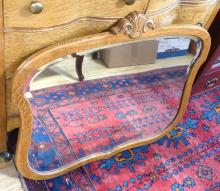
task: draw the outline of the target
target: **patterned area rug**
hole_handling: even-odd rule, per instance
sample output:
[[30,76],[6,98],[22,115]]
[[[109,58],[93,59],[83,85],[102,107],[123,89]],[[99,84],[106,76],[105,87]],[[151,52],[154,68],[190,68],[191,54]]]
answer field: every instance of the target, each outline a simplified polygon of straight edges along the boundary
[[[44,181],[32,181],[24,178],[25,187],[30,191],[87,191],[91,190],[96,191],[123,191],[125,190],[138,191],[150,190],[155,191],[187,191],[194,190],[199,191],[220,190],[220,146],[219,142],[220,136],[220,112],[217,106],[220,106],[220,87],[192,97],[191,98],[188,109],[183,120],[176,129],[172,131],[154,144],[144,146],[128,150],[114,156],[106,160],[94,162],[62,176],[52,179]],[[55,130],[55,126],[50,125],[56,121],[58,125],[63,116],[67,117],[65,128],[71,129],[72,116],[76,116],[69,111],[76,111],[67,106],[73,103],[74,97],[88,100],[94,99],[94,95],[102,95],[103,89],[99,89],[92,87],[90,82],[85,82],[84,86],[65,85],[55,88],[32,92],[33,97],[31,101],[36,117],[34,125],[33,140],[29,158],[33,166],[39,170],[46,170],[55,168],[61,164],[66,164],[73,156],[71,152],[74,151],[75,156],[80,157],[90,150],[83,151],[79,150],[75,151],[71,140],[77,140],[78,146],[82,142],[90,141],[84,131],[80,132],[80,139],[70,131],[61,128],[63,137],[70,135],[65,141],[68,141],[68,150],[61,143],[57,144],[51,143],[51,137],[56,136],[61,137],[61,135],[55,131],[48,133],[48,128]],[[113,81],[110,77],[103,80],[96,80],[103,85],[108,85],[106,89],[110,90],[104,92],[107,98],[114,96],[114,95],[105,93],[110,91],[114,87],[117,89],[124,90],[131,86],[129,79],[134,79],[136,78],[152,82],[152,86],[148,87],[159,93],[161,89],[166,90],[164,95],[160,96],[160,104],[163,96],[162,105],[170,105],[172,109],[177,102],[174,98],[177,98],[181,88],[178,83],[182,81],[186,69],[174,68],[164,73],[167,75],[159,75],[159,73],[153,73],[154,78],[149,79],[149,74],[144,73],[137,75],[129,75],[118,77],[114,83],[124,81],[124,83],[109,87],[109,83]],[[127,137],[120,138],[111,136],[112,131],[107,128],[98,133],[105,136],[97,136],[97,140],[106,140],[106,136],[110,133],[108,145],[111,145],[107,149],[126,140]],[[65,103],[66,108],[63,115],[59,113],[57,108],[63,107]],[[62,150],[66,152],[64,158],[57,157],[57,153]],[[147,116],[140,116],[141,125],[147,124],[148,120],[142,120]],[[121,105],[117,107],[111,106],[112,112],[125,104],[116,102]],[[99,124],[100,118],[95,118],[96,114],[91,121]],[[161,83],[161,78],[166,79],[173,83]],[[61,116],[58,119],[51,121],[51,116]],[[128,118],[135,119],[134,111]],[[152,112],[152,106],[145,111]],[[49,109],[53,115],[47,116]],[[152,96],[147,98],[151,101],[154,100]],[[39,112],[44,112],[39,119]],[[131,123],[132,129],[136,123]],[[166,107],[168,112],[170,111],[170,107]],[[160,126],[156,126],[156,130],[160,129]],[[119,95],[124,95],[122,90]],[[97,109],[100,104],[95,104]],[[163,121],[164,118],[157,118]],[[172,117],[172,112],[168,115]],[[82,116],[77,116],[82,120]],[[92,134],[95,132],[87,131]],[[113,99],[114,102],[119,99]],[[127,111],[127,108],[121,111]],[[103,127],[103,124],[97,127]],[[49,157],[47,161],[45,157]]]

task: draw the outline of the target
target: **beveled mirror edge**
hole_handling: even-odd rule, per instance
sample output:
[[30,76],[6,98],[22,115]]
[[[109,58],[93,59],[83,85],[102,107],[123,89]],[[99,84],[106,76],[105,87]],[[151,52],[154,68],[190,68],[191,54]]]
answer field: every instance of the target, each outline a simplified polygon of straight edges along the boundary
[[12,101],[19,109],[21,117],[21,124],[16,152],[16,165],[20,173],[24,176],[30,179],[49,179],[64,174],[81,166],[94,161],[108,158],[124,150],[150,143],[156,141],[166,134],[175,127],[176,123],[180,121],[186,109],[193,83],[197,72],[205,60],[208,54],[211,42],[209,34],[206,30],[200,27],[192,25],[172,25],[174,26],[165,27],[154,30],[149,30],[142,34],[138,39],[142,39],[174,35],[188,35],[195,36],[201,39],[203,47],[200,56],[189,72],[184,88],[180,105],[176,117],[166,129],[157,135],[146,140],[141,140],[116,147],[108,152],[93,156],[82,161],[77,162],[73,165],[69,164],[53,171],[41,172],[32,169],[29,164],[28,159],[28,152],[31,141],[32,123],[32,110],[29,102],[25,97],[23,92],[26,81],[32,73],[40,67],[55,59],[75,52],[84,51],[93,48],[123,42],[134,41],[128,36],[121,33],[114,35],[109,32],[105,32],[81,38],[70,40],[50,46],[37,52],[24,61],[22,65],[17,70],[14,76],[12,84]]

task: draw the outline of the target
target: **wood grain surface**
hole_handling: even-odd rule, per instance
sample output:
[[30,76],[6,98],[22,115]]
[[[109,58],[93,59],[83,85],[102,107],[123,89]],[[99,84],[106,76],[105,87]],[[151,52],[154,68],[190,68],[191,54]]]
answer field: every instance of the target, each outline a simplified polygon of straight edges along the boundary
[[[6,110],[5,105],[6,107],[5,100],[5,87],[6,89],[5,80],[5,74],[4,55],[4,42],[3,23],[3,11],[2,2],[0,2],[0,153],[7,150],[7,145],[6,143],[7,139],[6,132],[7,134],[6,127]],[[1,167],[1,162],[0,165]]]
[[4,7],[5,27],[9,29],[20,29],[24,28],[28,29],[52,29],[69,25],[73,24],[81,20],[99,20],[108,19],[116,21],[117,20],[124,17],[131,12],[136,10],[139,11],[145,11],[145,4],[149,1],[149,6],[147,12],[150,16],[155,15],[162,12],[167,12],[172,9],[183,6],[188,7],[193,7],[194,11],[201,9],[195,8],[199,5],[203,5],[205,9],[209,9],[211,5],[215,4],[217,0],[163,0],[156,1],[152,0],[136,0],[133,5],[126,5],[125,0],[92,0],[88,1],[84,0],[62,0],[64,1],[56,0],[51,1],[45,0],[38,0],[44,7],[43,11],[39,14],[32,14],[30,10],[31,0],[20,0],[18,1],[4,0]]

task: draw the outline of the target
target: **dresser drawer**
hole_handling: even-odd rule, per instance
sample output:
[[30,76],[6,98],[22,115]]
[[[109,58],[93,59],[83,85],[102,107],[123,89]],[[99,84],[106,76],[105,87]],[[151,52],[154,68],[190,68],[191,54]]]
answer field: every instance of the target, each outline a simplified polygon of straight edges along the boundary
[[218,86],[220,86],[220,71],[217,71],[211,74],[204,74],[199,77],[193,87],[192,92],[191,94],[193,95],[201,92],[206,91],[210,89],[214,88]]
[[[73,22],[80,18],[87,17],[119,18],[125,16],[132,11],[137,10],[143,10],[146,0],[137,0],[131,5],[127,5],[125,0],[37,0],[43,7],[42,12],[35,14],[32,13],[30,7],[33,1],[29,0],[21,0],[17,1],[5,0],[4,3],[5,27],[26,27],[41,28],[52,27]],[[172,0],[165,0],[163,4],[166,2]]]
[[219,71],[220,73],[220,46],[219,46],[216,51],[216,52],[213,56],[213,57],[210,61],[210,65],[211,65],[209,69],[209,70],[206,71],[208,74],[211,73]]
[[[108,22],[115,21],[126,16],[131,12],[136,10],[141,11],[145,10],[148,0],[34,0],[42,6],[42,11],[37,14],[33,14],[33,8],[31,11],[32,0],[20,0],[18,1],[4,0],[4,26],[7,28],[16,27],[14,28],[33,29],[48,29],[50,30],[69,25],[83,20],[104,21]],[[166,15],[167,24],[171,24],[173,18],[178,23],[192,23],[205,22],[209,19],[210,11],[212,11],[216,4],[217,0],[157,0],[159,1],[151,0],[148,7],[147,12],[150,16],[161,15]],[[175,10],[176,18],[168,14],[171,10]],[[134,1],[134,4],[128,5],[128,1]]]

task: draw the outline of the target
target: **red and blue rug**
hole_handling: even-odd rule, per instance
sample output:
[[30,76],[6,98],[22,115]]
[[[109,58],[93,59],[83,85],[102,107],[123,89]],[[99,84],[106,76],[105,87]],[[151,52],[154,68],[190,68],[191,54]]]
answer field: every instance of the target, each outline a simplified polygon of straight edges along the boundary
[[[110,149],[114,146],[134,137],[136,139],[141,136],[160,131],[162,125],[174,116],[185,77],[186,68],[180,67],[163,71],[149,72],[102,79],[45,89],[32,92],[33,96],[31,103],[35,114],[34,128],[32,137],[33,141],[29,156],[32,167],[42,171],[53,169],[66,164],[77,158],[82,157],[93,152],[101,151]],[[220,114],[217,108],[220,104],[220,87],[197,95],[192,96],[183,120],[177,128],[153,144],[131,149],[105,160],[94,162],[62,176],[53,179],[42,181],[32,181],[24,178],[25,187],[30,191],[123,191],[127,190],[134,191],[143,191],[148,190],[157,191],[203,191],[220,190],[220,146],[219,142],[220,136]],[[152,113],[158,117],[156,123],[149,118]],[[72,130],[78,126],[78,133]],[[85,128],[90,123],[89,129]],[[142,111],[142,115],[137,114]],[[100,146],[96,148],[98,142]]]

